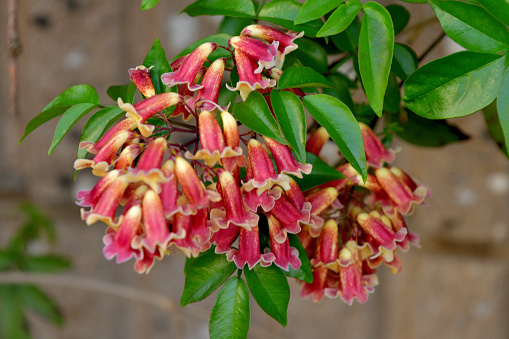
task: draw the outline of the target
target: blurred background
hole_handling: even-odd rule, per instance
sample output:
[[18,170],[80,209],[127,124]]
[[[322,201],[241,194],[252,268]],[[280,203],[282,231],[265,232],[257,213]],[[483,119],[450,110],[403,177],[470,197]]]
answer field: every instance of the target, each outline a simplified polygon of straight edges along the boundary
[[[175,310],[105,293],[110,286],[129,287],[126,294],[150,292],[150,298],[169,298],[177,304],[184,286],[184,255],[171,256],[156,264],[148,275],[139,275],[132,269],[132,262],[120,265],[104,259],[102,252],[103,227],[97,223],[88,228],[80,219],[78,206],[74,203],[77,190],[93,187],[97,180],[84,170],[75,183],[73,165],[84,118],[67,136],[53,155],[47,156],[57,119],[39,128],[18,146],[18,142],[28,121],[65,88],[78,84],[90,84],[96,88],[103,103],[114,103],[105,95],[108,85],[126,84],[129,80],[128,69],[140,64],[156,38],[160,38],[169,60],[194,40],[213,34],[221,20],[220,16],[190,19],[186,14],[177,15],[190,1],[162,1],[151,11],[139,11],[141,0],[18,0],[18,28],[23,50],[18,58],[18,115],[9,114],[8,52],[5,47],[0,54],[0,114],[1,118],[0,149],[0,247],[4,245],[23,219],[17,208],[24,201],[33,201],[54,220],[59,238],[58,246],[49,248],[45,241],[29,250],[51,252],[67,256],[73,263],[73,268],[63,275],[77,278],[68,283],[40,285],[58,302],[65,317],[65,324],[59,328],[33,314],[28,314],[31,331],[35,339],[86,338],[208,338],[208,318],[217,292],[204,301]],[[452,121],[472,139],[437,149],[423,149],[396,140],[402,150],[397,155],[396,165],[430,187],[433,193],[426,206],[417,206],[415,214],[407,219],[409,229],[420,234],[422,247],[400,255],[405,267],[399,275],[393,275],[384,266],[379,269],[380,284],[364,305],[349,306],[336,299],[325,299],[320,303],[299,299],[299,286],[292,280],[290,284],[292,295],[288,311],[288,326],[284,328],[266,314],[251,300],[251,325],[249,338],[509,338],[509,163],[488,135],[482,113]],[[429,5],[404,4],[412,13],[411,25],[425,23],[421,28],[404,31],[396,40],[409,42],[420,55],[442,31]],[[0,0],[0,46],[7,46],[7,0]],[[456,51],[453,43],[445,37],[422,62]],[[96,286],[88,289],[72,286],[81,279]]]

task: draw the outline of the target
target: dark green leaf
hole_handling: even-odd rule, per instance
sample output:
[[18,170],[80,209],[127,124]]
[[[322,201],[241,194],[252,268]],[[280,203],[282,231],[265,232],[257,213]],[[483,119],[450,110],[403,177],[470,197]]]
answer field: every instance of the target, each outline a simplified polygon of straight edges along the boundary
[[287,279],[280,268],[274,265],[263,267],[260,265],[256,265],[253,269],[249,270],[248,269],[244,270],[247,284],[251,293],[258,304],[266,313],[280,323],[281,325],[286,326],[287,322],[287,311],[290,295],[290,291]]
[[306,108],[319,124],[325,128],[340,150],[345,157],[365,180],[367,176],[366,158],[364,148],[361,132],[356,119],[348,107],[343,103],[334,97],[324,94],[318,94],[305,96],[303,101]]
[[349,107],[352,112],[354,109],[354,105],[351,93],[350,92],[350,88],[349,83],[350,85],[351,80],[341,73],[335,73],[326,77],[330,82],[334,84],[334,88],[324,88],[323,91],[324,94],[327,94],[337,98]]
[[329,87],[333,88],[334,84],[329,81],[322,75],[317,72],[312,68],[302,66],[304,67],[292,67],[284,71],[277,85],[278,89],[298,88],[309,87]]
[[68,109],[62,116],[59,121],[55,130],[54,136],[52,142],[48,151],[48,155],[51,155],[61,141],[73,126],[84,116],[90,112],[98,106],[98,105],[91,103],[81,103],[73,106]]
[[231,91],[226,88],[226,84],[222,84],[221,89],[218,100],[218,104],[222,106],[228,106],[230,103],[233,104],[236,102],[239,97],[238,93],[235,91]]
[[360,10],[362,5],[359,0],[352,0],[340,5],[332,14],[324,25],[317,34],[318,37],[333,35],[337,34],[345,30],[352,22],[357,16]]
[[307,0],[299,11],[294,21],[295,24],[301,24],[312,20],[317,19],[329,12],[346,0]]
[[497,100],[495,100],[483,109],[483,114],[490,134],[493,139],[497,144],[502,152],[507,156],[509,152],[508,144],[506,144],[506,138],[504,134],[504,130],[502,128],[499,116],[497,109]]
[[394,53],[391,67],[391,71],[402,80],[406,80],[410,74],[416,70],[418,66],[418,58],[416,54],[413,49],[406,45],[399,43],[395,43],[394,48]]
[[359,43],[359,68],[366,95],[371,106],[379,118],[382,114],[383,108],[383,100],[387,85],[392,61],[394,41],[394,31],[392,21],[390,15],[384,7],[377,3],[370,1],[363,5],[364,15],[362,19],[362,24]]
[[23,264],[23,268],[28,271],[45,272],[51,273],[66,270],[71,267],[71,263],[68,259],[55,255],[32,255],[24,258]]
[[226,15],[221,22],[218,29],[218,33],[223,33],[227,34],[231,36],[239,36],[243,28],[251,24],[252,20],[251,18],[242,18],[227,16]]
[[225,254],[217,254],[213,251],[209,251],[198,257],[192,264],[187,267],[184,290],[180,302],[181,306],[202,300],[212,293],[228,279],[236,269],[235,263],[228,261]]
[[[191,44],[182,51],[176,56],[172,59],[175,60],[180,57],[190,53],[199,46],[204,43],[209,42],[213,42],[224,47],[228,46],[228,41],[231,37],[231,35],[224,33],[218,33],[220,34],[215,34],[201,39]],[[213,52],[209,55],[208,60],[212,62],[216,59],[222,57],[228,58],[232,55],[226,50],[222,48],[218,48]]]
[[415,113],[423,117],[431,119],[439,119],[459,117],[473,113],[489,104],[496,97],[504,72],[504,64],[505,58],[498,55],[469,51],[462,51],[433,61],[421,67],[410,76],[405,82],[405,94],[403,101]]
[[293,52],[297,56],[304,66],[310,67],[314,69],[318,72],[323,74],[328,72],[328,68],[327,53],[321,45],[315,41],[307,38],[296,39],[295,42],[299,47],[299,48]]
[[287,276],[291,277],[310,283],[314,282],[313,281],[313,276],[309,259],[307,255],[306,251],[303,246],[297,235],[293,234],[288,234],[288,238],[289,240],[290,246],[295,247],[299,252],[299,258],[302,264],[300,268],[296,271],[290,264],[289,271],[282,271]]
[[107,90],[107,94],[110,98],[116,102],[119,97],[121,98],[123,102],[131,103],[132,104],[133,103],[136,87],[133,82],[130,82],[130,83],[123,85],[110,86]]
[[298,96],[288,91],[281,91],[273,90],[270,95],[272,107],[282,131],[288,143],[294,151],[299,162],[305,163],[306,161],[305,143],[306,139],[306,119],[304,110],[301,101]]
[[99,104],[99,98],[94,88],[89,85],[84,84],[73,86],[64,91],[54,99],[42,110],[40,114],[33,118],[26,126],[24,134],[19,141],[19,143],[34,130],[41,125],[54,118],[62,114],[72,106],[81,103],[86,103]]
[[494,16],[499,20],[504,23],[504,24],[509,25],[509,2],[505,1],[497,0],[476,0]]
[[298,25],[294,25],[294,21],[302,6],[302,4],[294,0],[272,0],[263,7],[258,16],[258,19],[272,22],[276,24],[297,32],[305,31],[305,36],[316,37],[316,34],[323,24],[321,20],[317,19]]
[[500,126],[503,132],[507,155],[509,155],[507,151],[509,147],[509,69],[507,69],[499,90],[497,101],[497,107],[498,115],[500,123]]
[[303,66],[301,61],[297,57],[295,53],[291,53],[287,55],[286,54],[282,70],[285,71],[289,68],[292,67],[298,67]]
[[340,33],[331,37],[333,43],[340,49],[347,52],[354,53],[356,52],[359,42],[359,38],[361,27],[361,22],[358,17],[355,17],[351,24],[343,31]]
[[404,110],[403,120],[398,113],[393,120],[398,123],[398,129],[396,129],[396,135],[402,139],[410,143],[424,147],[439,147],[451,143],[468,139],[468,136],[455,126],[448,123],[444,120],[431,120],[420,117],[414,113],[407,109]]
[[233,277],[226,283],[219,293],[214,306],[212,310],[209,325],[209,334],[211,339],[240,339],[247,338],[250,320],[249,294],[246,286],[243,280],[238,277]]
[[466,49],[477,51],[495,53],[509,49],[509,32],[506,26],[493,17],[490,13],[480,6],[473,4],[457,1],[446,1],[430,0],[430,4],[437,16],[444,30],[450,38]]
[[269,107],[262,94],[256,91],[252,91],[249,95],[245,102],[236,103],[233,107],[233,113],[238,120],[247,127],[252,130],[263,135],[273,139],[283,144],[288,144],[284,138],[274,117],[271,112]]
[[255,8],[253,2],[250,0],[237,0],[233,1],[229,0],[198,0],[188,6],[182,11],[193,17],[201,15],[223,15],[227,16],[251,18],[255,16]]
[[321,159],[313,154],[306,151],[306,163],[313,165],[310,175],[304,175],[302,179],[294,177],[295,180],[298,184],[302,191],[304,191],[314,187],[330,181],[344,178],[344,175],[329,165]]
[[0,271],[8,270],[11,266],[14,260],[13,255],[8,251],[1,249],[0,250]]
[[51,321],[55,324],[59,326],[63,325],[64,320],[62,315],[54,301],[49,297],[40,289],[34,285],[20,285],[18,288],[18,292],[20,300],[23,305],[29,307],[37,313]]
[[166,58],[166,54],[164,50],[161,46],[159,39],[156,39],[153,44],[150,51],[149,51],[144,60],[143,65],[148,68],[155,66],[150,69],[151,78],[155,89],[156,94],[167,92],[166,87],[162,82],[161,77],[162,74],[172,71],[170,64]]
[[[126,113],[123,110],[116,106],[112,106],[100,110],[92,115],[87,122],[81,134],[80,138],[80,142],[85,141],[93,142],[93,143],[97,142],[104,133],[115,122],[122,116]],[[77,159],[85,158],[87,154],[87,149],[78,149]]]
[[30,335],[28,332],[27,321],[20,304],[19,297],[17,293],[17,287],[6,285],[0,287],[0,338],[11,339],[29,339]]
[[394,34],[396,35],[402,31],[406,26],[408,23],[410,19],[410,13],[404,6],[397,4],[392,4],[387,6],[386,7],[386,8],[390,15],[393,22],[394,28]]
[[386,92],[384,98],[384,110],[392,113],[396,113],[400,111],[401,96],[400,87],[395,75],[391,72],[389,76],[389,79]]
[[147,10],[152,8],[160,1],[158,0],[142,0],[141,9],[142,10]]

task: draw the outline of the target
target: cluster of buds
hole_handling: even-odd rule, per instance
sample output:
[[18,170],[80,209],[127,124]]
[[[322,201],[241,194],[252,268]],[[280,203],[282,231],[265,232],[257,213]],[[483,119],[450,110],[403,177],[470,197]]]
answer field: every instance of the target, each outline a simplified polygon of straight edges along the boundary
[[[430,195],[429,189],[425,186],[417,183],[407,174],[398,168],[389,166],[394,160],[394,152],[385,148],[379,139],[369,126],[359,123],[363,139],[368,167],[368,175],[366,183],[349,163],[336,167],[346,178],[328,182],[306,192],[306,196],[311,196],[324,189],[332,189],[338,192],[337,199],[320,214],[326,221],[317,238],[309,228],[298,234],[310,259],[314,278],[313,283],[303,283],[301,294],[302,298],[312,294],[313,301],[320,301],[324,295],[332,298],[339,297],[350,305],[356,297],[360,303],[364,303],[378,282],[375,270],[383,263],[396,275],[402,268],[402,263],[396,254],[397,250],[408,251],[410,243],[419,246],[419,236],[409,231],[403,217],[412,213],[414,205],[423,203],[424,199]],[[318,128],[308,140],[306,149],[317,155],[329,137],[324,128]]]

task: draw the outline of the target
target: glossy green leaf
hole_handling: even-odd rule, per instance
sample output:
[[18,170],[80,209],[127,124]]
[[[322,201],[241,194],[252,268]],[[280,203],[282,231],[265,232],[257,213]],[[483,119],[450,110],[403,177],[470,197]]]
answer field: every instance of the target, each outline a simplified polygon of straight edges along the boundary
[[509,2],[506,0],[476,0],[480,4],[499,20],[505,24],[509,26]]
[[249,294],[246,286],[243,280],[238,277],[233,277],[225,284],[219,293],[211,313],[209,325],[209,334],[211,339],[242,339],[247,338],[250,320]]
[[317,94],[304,97],[303,102],[309,112],[321,126],[323,126],[337,145],[344,156],[365,180],[367,175],[366,159],[362,137],[357,121],[348,107],[339,100],[331,96],[324,94]]
[[509,152],[507,150],[509,146],[509,69],[507,69],[504,77],[501,83],[498,95],[497,101],[497,105],[498,117],[500,122],[500,126],[503,132],[504,138],[504,143],[506,147],[506,151],[509,156]]
[[30,335],[27,330],[27,321],[20,303],[17,291],[17,287],[8,285],[0,285],[0,338],[19,339],[30,339]]
[[156,39],[153,44],[150,50],[143,61],[143,65],[148,68],[155,66],[150,69],[151,78],[155,89],[156,94],[167,92],[166,87],[162,82],[161,77],[162,74],[172,71],[170,64],[166,58],[166,54],[164,50],[161,46],[159,39]]
[[306,118],[302,103],[298,96],[291,92],[287,91],[281,91],[273,90],[270,96],[272,107],[282,131],[289,145],[294,151],[298,161],[304,163],[306,162],[305,141],[306,143]]
[[274,265],[263,267],[260,265],[256,265],[253,269],[249,270],[249,269],[244,270],[247,284],[252,295],[260,307],[270,316],[280,323],[281,325],[286,326],[287,322],[287,311],[290,295],[290,291],[287,279],[280,268]]
[[321,17],[327,13],[331,11],[346,0],[307,0],[299,11],[294,21],[295,24],[301,24]]
[[237,0],[233,1],[229,0],[198,0],[185,8],[181,13],[186,13],[190,16],[193,17],[201,15],[223,15],[227,16],[251,18],[255,16],[255,8],[253,2],[250,0]]
[[395,115],[392,121],[397,122],[400,128],[396,129],[396,135],[407,142],[424,147],[438,147],[455,142],[469,139],[468,135],[464,134],[460,129],[455,126],[450,124],[444,120],[431,120],[423,118],[419,116],[407,109],[405,109],[403,117],[405,119],[401,119],[399,114]]
[[303,246],[297,235],[293,234],[288,234],[288,237],[290,245],[295,248],[299,251],[299,258],[301,261],[301,267],[297,270],[293,269],[291,265],[289,267],[289,271],[282,271],[287,276],[295,278],[309,283],[313,283],[313,276],[311,267],[309,259],[307,255],[306,251]]
[[223,33],[227,34],[231,36],[239,36],[243,28],[251,24],[252,20],[251,18],[241,18],[237,17],[225,16],[221,22],[218,29],[218,33]]
[[500,121],[499,114],[497,108],[497,100],[495,100],[487,106],[482,110],[488,130],[492,138],[497,144],[499,148],[504,154],[504,155],[509,156],[509,146],[506,142],[506,137]]
[[71,262],[67,259],[63,257],[55,255],[47,254],[49,255],[31,255],[24,258],[23,263],[23,268],[28,271],[42,272],[46,272],[51,273],[66,270],[71,268]]
[[[209,42],[213,42],[224,47],[228,46],[228,41],[231,37],[231,35],[224,33],[219,33],[217,34],[211,35],[194,42],[187,47],[174,57],[173,61],[180,57],[190,53],[203,43]],[[210,54],[208,60],[212,62],[218,58],[223,57],[228,58],[226,57],[231,57],[231,54],[226,50],[222,48],[218,48]]]
[[302,6],[302,4],[294,0],[272,0],[266,4],[261,10],[258,17],[261,20],[269,21],[286,28],[298,32],[304,31],[306,36],[316,37],[316,34],[323,24],[321,20],[317,19],[298,25],[294,25],[294,21]]
[[72,106],[81,103],[90,103],[99,105],[99,98],[95,89],[89,85],[83,84],[79,85],[73,86],[64,91],[54,99],[35,117],[27,124],[24,134],[19,141],[19,143],[34,130],[41,125],[65,112]]
[[283,144],[287,144],[280,130],[277,122],[271,112],[267,103],[262,94],[256,91],[252,91],[245,102],[236,103],[233,107],[233,113],[240,122],[250,129],[258,133],[273,139]]
[[295,180],[298,184],[302,191],[304,191],[322,184],[330,181],[344,178],[344,175],[329,165],[321,159],[312,153],[306,152],[306,163],[310,164],[313,166],[310,174],[306,175],[304,174],[302,179],[294,177]]
[[55,302],[49,297],[40,289],[34,285],[20,285],[18,288],[18,292],[20,300],[24,307],[28,307],[40,315],[46,318],[52,322],[57,325],[62,326],[64,322],[64,318]]
[[402,80],[406,80],[410,74],[416,70],[418,66],[418,58],[416,54],[411,47],[400,43],[395,43],[394,48],[393,61],[392,59],[391,71]]
[[505,67],[504,65],[505,57],[493,54],[469,51],[462,51],[433,61],[419,68],[404,82],[405,94],[403,100],[412,111],[421,116],[430,119],[439,119],[459,117],[473,113],[484,107],[494,100],[503,77]]
[[449,37],[464,48],[476,51],[495,53],[509,49],[509,32],[506,26],[496,19],[482,7],[474,4],[457,1],[448,1],[430,0],[430,4],[441,24],[443,29]]
[[383,101],[388,81],[393,54],[394,38],[394,31],[392,21],[389,13],[384,7],[377,3],[371,1],[363,4],[364,17],[363,15],[359,44],[359,68],[366,95],[371,106],[379,118],[382,114],[383,108]]
[[234,104],[240,97],[236,91],[231,91],[226,88],[226,84],[222,84],[221,89],[218,100],[218,104],[222,106],[227,106],[230,104]]
[[141,9],[142,10],[148,10],[154,7],[159,1],[160,0],[142,0]]
[[332,43],[340,49],[347,52],[354,53],[356,52],[359,43],[359,39],[361,27],[361,22],[358,17],[355,17],[351,24],[343,31],[340,33],[331,37]]
[[335,97],[340,100],[349,107],[352,112],[354,109],[354,104],[350,90],[349,84],[351,80],[341,73],[334,73],[326,77],[330,82],[334,84],[334,88],[324,88],[322,93]]
[[392,113],[396,113],[400,111],[401,98],[401,94],[399,84],[394,73],[390,72],[386,93],[385,91],[384,101],[383,104],[384,110]]
[[[90,117],[85,126],[81,134],[80,138],[80,142],[85,141],[93,142],[93,143],[97,142],[104,133],[114,123],[122,116],[125,115],[125,112],[117,106],[112,106],[100,110],[95,113]],[[86,149],[78,149],[77,159],[85,158],[88,153]]]
[[133,103],[136,87],[133,81],[129,83],[124,85],[118,85],[110,86],[107,90],[107,94],[112,100],[116,102],[119,97],[121,98],[123,102]]
[[362,5],[359,0],[352,0],[340,5],[332,14],[327,20],[324,25],[317,34],[318,37],[333,35],[337,34],[345,30],[352,22],[357,16],[360,10]]
[[181,306],[202,300],[213,292],[225,282],[226,282],[236,269],[236,267],[234,263],[227,260],[226,256],[223,254],[217,254],[213,251],[209,251],[199,256],[187,269],[184,290],[180,302]]
[[98,106],[98,105],[91,103],[81,103],[71,107],[63,114],[58,123],[55,131],[53,139],[48,152],[48,155],[51,155],[56,148],[60,143],[63,138],[69,131],[80,119]]
[[323,74],[328,72],[328,66],[327,53],[321,45],[315,41],[307,38],[301,38],[294,41],[300,47],[292,53],[294,53],[297,56],[304,66],[310,67],[314,69],[318,72]]
[[292,67],[284,71],[277,85],[278,89],[298,88],[309,87],[329,87],[333,88],[334,84],[327,80],[324,76],[320,74],[312,68],[302,66],[304,67]]
[[394,34],[396,35],[402,31],[407,25],[410,20],[410,13],[404,6],[397,4],[389,4],[386,8],[390,15],[393,22],[394,30]]

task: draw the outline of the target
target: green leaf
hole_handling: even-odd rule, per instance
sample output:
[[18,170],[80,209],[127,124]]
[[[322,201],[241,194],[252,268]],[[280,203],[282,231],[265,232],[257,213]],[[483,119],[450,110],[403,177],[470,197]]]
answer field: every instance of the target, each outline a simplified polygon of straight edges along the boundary
[[478,4],[479,3],[500,21],[509,26],[509,2],[506,0],[505,1],[499,0],[477,0]]
[[54,118],[62,114],[72,106],[81,103],[90,103],[99,105],[100,104],[98,95],[94,88],[89,85],[83,84],[79,85],[73,86],[64,91],[54,99],[35,117],[27,124],[24,134],[19,141],[19,143],[34,130],[41,125]]
[[291,88],[316,87],[329,87],[333,88],[334,84],[329,81],[322,75],[313,69],[309,67],[301,66],[303,67],[292,67],[284,71],[279,81],[277,86],[279,90]]
[[393,4],[386,6],[386,8],[390,15],[393,22],[394,28],[394,34],[396,35],[402,31],[407,25],[410,19],[410,13],[404,6],[397,4]]
[[23,305],[29,307],[37,313],[51,321],[58,326],[62,326],[64,322],[64,318],[55,302],[49,297],[40,289],[34,285],[19,285],[18,290],[20,301]]
[[217,254],[213,251],[205,252],[187,267],[184,290],[180,302],[181,306],[202,300],[212,293],[228,279],[236,269],[235,263],[228,261],[225,254]]
[[273,110],[283,133],[288,143],[294,151],[299,162],[306,163],[306,157],[305,146],[306,138],[306,118],[302,103],[298,96],[291,92],[287,91],[280,92],[276,90],[272,90],[270,97]]
[[289,267],[289,271],[282,271],[287,276],[291,277],[310,283],[314,282],[313,281],[313,276],[311,267],[309,259],[307,255],[306,251],[303,246],[297,235],[293,234],[288,234],[288,238],[289,240],[290,246],[295,247],[299,252],[299,258],[301,261],[301,267],[297,270],[293,269],[291,265]]
[[448,123],[444,120],[431,120],[423,118],[419,116],[407,109],[405,109],[404,119],[400,118],[399,114],[395,115],[394,116],[399,128],[395,129],[397,136],[406,141],[413,144],[424,147],[437,147],[456,142],[469,139],[468,135],[465,134],[455,126]]
[[354,104],[350,90],[349,84],[351,80],[341,73],[335,73],[326,77],[330,82],[334,84],[334,88],[324,88],[322,93],[330,95],[340,100],[349,107],[352,112],[354,109]]
[[150,50],[147,54],[142,64],[147,68],[154,67],[150,69],[151,78],[155,89],[156,94],[167,92],[166,87],[162,82],[161,77],[162,74],[172,71],[170,64],[166,58],[166,54],[164,50],[161,46],[159,39],[156,39],[153,44]]
[[63,138],[69,131],[80,119],[98,106],[98,105],[91,103],[81,103],[75,105],[71,107],[63,114],[58,123],[56,128],[52,142],[48,151],[48,155],[51,155],[56,148],[60,143]]
[[181,13],[186,13],[190,16],[193,17],[201,15],[221,15],[237,17],[251,18],[255,16],[255,8],[253,2],[250,0],[237,0],[233,1],[229,0],[198,0],[185,8]]
[[42,272],[46,272],[50,273],[62,271],[71,268],[71,262],[67,259],[60,256],[54,255],[31,255],[24,258],[23,264],[23,268],[28,271]]
[[352,0],[340,5],[332,14],[324,25],[317,34],[318,37],[333,35],[337,34],[345,30],[352,22],[357,16],[362,6],[361,2],[358,0]]
[[[211,35],[194,42],[187,47],[176,56],[173,59],[173,61],[180,57],[190,53],[199,46],[204,43],[209,42],[213,42],[224,47],[228,46],[228,41],[232,36],[228,34],[224,33],[217,34]],[[208,60],[212,62],[218,58],[223,57],[228,58],[226,57],[231,57],[231,54],[226,50],[222,48],[218,48],[209,55]]]
[[394,48],[393,61],[392,59],[391,71],[402,80],[404,81],[417,69],[418,65],[418,58],[416,54],[411,47],[400,43],[395,43]]
[[218,29],[218,33],[223,33],[227,34],[231,36],[239,36],[243,28],[251,24],[252,20],[251,18],[242,18],[227,16],[225,16],[221,22]]
[[505,75],[501,83],[498,95],[497,101],[497,105],[498,117],[500,122],[500,126],[503,132],[507,155],[509,155],[508,149],[509,147],[509,70],[506,70]]
[[294,42],[300,47],[293,52],[298,58],[304,66],[310,67],[314,69],[318,72],[324,74],[328,72],[328,66],[327,53],[321,45],[315,41],[307,38],[300,38]]
[[318,94],[305,96],[303,101],[306,108],[319,124],[325,128],[340,150],[345,157],[365,180],[367,176],[366,158],[361,133],[356,119],[348,107],[343,103],[334,97],[324,94]]
[[506,138],[504,134],[504,131],[501,125],[499,114],[497,108],[497,100],[495,100],[483,109],[483,114],[490,134],[493,139],[497,144],[504,155],[508,156],[509,152],[508,144],[506,142]]
[[258,17],[261,20],[269,21],[286,28],[298,32],[304,31],[306,36],[316,37],[316,34],[323,24],[321,20],[317,19],[298,25],[294,25],[294,21],[302,6],[302,4],[294,0],[272,0],[265,5],[261,10]]
[[0,250],[0,271],[8,270],[11,266],[13,262],[15,259],[12,254],[8,251],[1,249]]
[[390,72],[389,79],[386,92],[385,93],[384,100],[383,104],[384,110],[392,113],[396,113],[400,111],[401,95],[399,84],[394,73]]
[[160,0],[142,0],[141,9],[142,10],[148,10],[154,7],[159,1]]
[[297,15],[294,20],[294,24],[301,24],[321,17],[327,13],[331,11],[346,0],[307,0],[299,11]]
[[219,92],[218,104],[222,106],[228,106],[230,103],[233,104],[238,100],[236,99],[240,98],[240,97],[236,91],[231,91],[226,88],[226,83],[222,84],[220,94]]
[[331,39],[335,46],[344,51],[352,53],[355,53],[357,49],[359,43],[359,39],[361,27],[361,22],[358,17],[355,17],[351,24],[343,31],[340,33],[331,37]]
[[459,117],[473,113],[484,107],[494,100],[503,77],[505,57],[493,54],[469,51],[462,51],[433,61],[419,68],[405,82],[405,94],[403,101],[412,111],[421,116],[430,119],[439,119]]
[[251,293],[258,304],[266,313],[280,323],[281,325],[286,326],[287,322],[287,311],[290,295],[290,291],[287,279],[280,268],[274,265],[263,267],[260,265],[256,265],[252,270],[244,270],[247,284]]
[[475,51],[495,53],[509,49],[509,32],[506,26],[497,20],[483,8],[477,5],[458,1],[444,1],[430,0],[430,4],[437,16],[444,30],[450,38],[463,47]]
[[250,320],[249,294],[246,286],[243,280],[238,277],[233,277],[226,283],[219,293],[214,306],[212,310],[209,325],[209,334],[211,339],[238,339],[247,338]]
[[133,103],[136,87],[133,82],[124,85],[120,85],[110,86],[107,90],[107,94],[112,100],[116,102],[119,97],[121,98],[123,102],[128,103]]
[[379,117],[382,115],[384,94],[386,90],[393,55],[394,37],[394,31],[392,21],[389,13],[384,7],[377,3],[370,1],[363,5],[364,15],[362,19],[362,25],[360,34],[359,51],[359,67],[362,80],[368,101],[375,112]]
[[0,286],[0,338],[17,339],[29,339],[30,335],[28,332],[27,320],[21,307],[17,291],[17,287],[6,285],[8,286]]
[[[90,117],[85,126],[81,134],[80,138],[80,142],[85,141],[93,142],[93,143],[97,142],[104,133],[107,130],[122,116],[126,113],[123,110],[116,106],[112,106],[100,110],[95,113]],[[78,149],[77,158],[80,159],[85,158],[88,153],[86,149]]]
[[245,102],[236,103],[233,107],[233,113],[240,122],[250,129],[258,133],[273,139],[283,144],[287,144],[287,143],[280,131],[278,124],[271,112],[267,103],[262,94],[256,91],[252,91],[249,95]]
[[314,187],[330,181],[344,178],[344,175],[329,165],[321,159],[312,153],[306,152],[306,163],[313,165],[310,175],[306,175],[304,174],[302,179],[294,177],[295,180],[298,184],[302,191],[304,191]]

